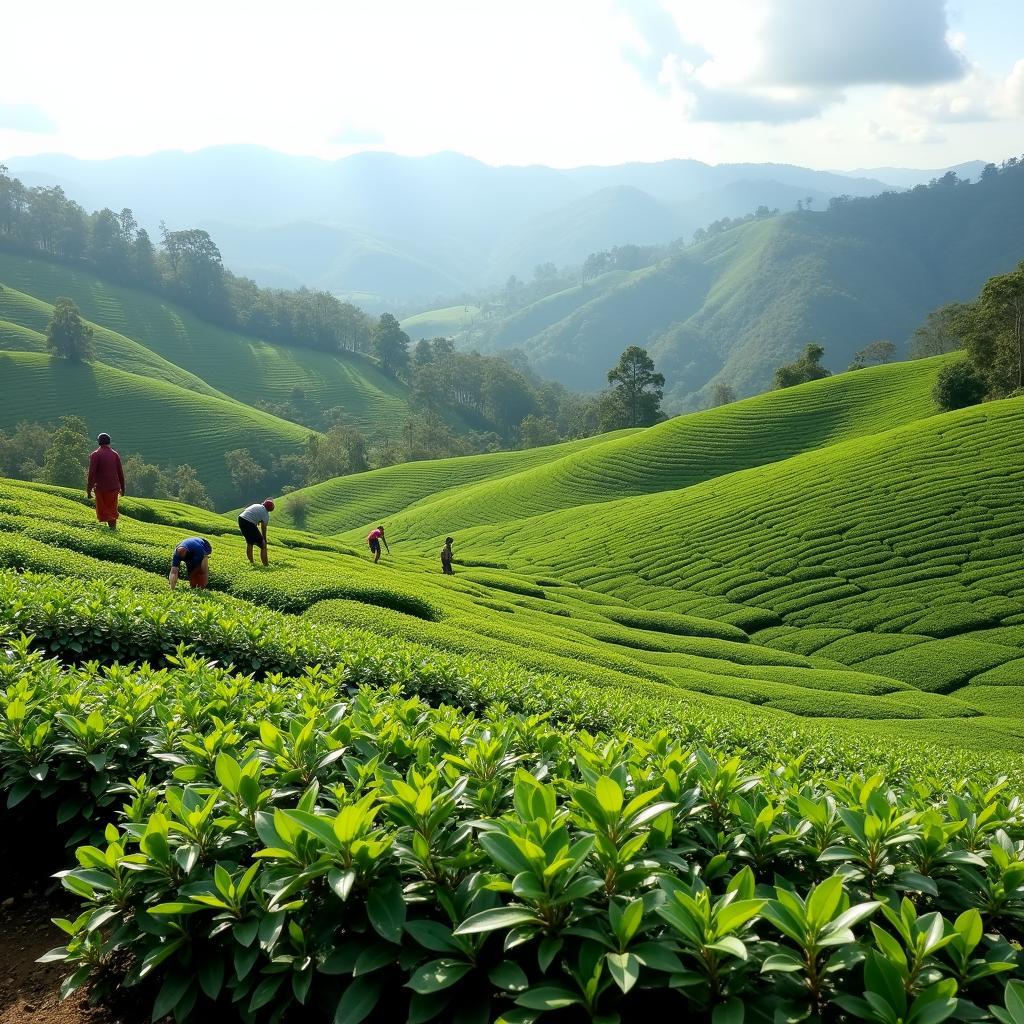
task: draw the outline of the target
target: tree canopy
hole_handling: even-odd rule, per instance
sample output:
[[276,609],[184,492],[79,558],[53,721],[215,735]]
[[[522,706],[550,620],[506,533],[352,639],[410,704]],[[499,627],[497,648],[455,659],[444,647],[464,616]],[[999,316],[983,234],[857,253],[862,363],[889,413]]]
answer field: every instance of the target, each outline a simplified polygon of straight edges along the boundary
[[773,385],[774,389],[780,389],[831,376],[831,371],[821,365],[825,349],[818,343],[809,343],[805,348],[799,358],[793,362],[779,367],[775,370]]
[[626,427],[644,426],[653,424],[662,417],[660,404],[664,391],[665,379],[662,373],[655,372],[655,364],[645,349],[638,346],[629,346],[622,354],[617,365],[608,371],[607,378],[624,414]]
[[47,347],[54,356],[73,362],[89,362],[95,359],[95,348],[93,334],[93,328],[84,321],[77,306],[69,297],[59,297],[54,305],[53,313],[46,329]]

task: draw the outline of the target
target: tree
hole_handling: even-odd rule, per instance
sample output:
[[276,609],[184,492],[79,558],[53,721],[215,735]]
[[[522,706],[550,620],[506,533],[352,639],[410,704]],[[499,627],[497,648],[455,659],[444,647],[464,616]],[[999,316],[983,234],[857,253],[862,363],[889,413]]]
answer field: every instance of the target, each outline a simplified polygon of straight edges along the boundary
[[155,249],[148,233],[145,229],[139,229],[132,245],[131,252],[132,270],[137,281],[145,287],[153,286],[159,283],[160,278]]
[[986,395],[986,381],[977,370],[970,359],[964,358],[943,367],[940,371],[933,389],[933,397],[940,410],[947,411],[966,407],[979,403]]
[[123,280],[128,274],[130,263],[130,252],[129,243],[125,240],[122,222],[118,215],[107,207],[91,215],[91,234],[88,250],[88,256],[102,275]]
[[132,494],[137,497],[148,498],[167,498],[171,496],[167,475],[159,466],[145,462],[139,454],[132,454],[124,460],[124,471],[127,479],[131,481]]
[[165,224],[161,224],[162,244],[174,291],[183,299],[196,307],[204,314],[222,317],[227,309],[223,261],[219,249],[205,230],[195,229],[168,231]]
[[186,464],[177,467],[172,475],[172,497],[185,504],[212,510],[214,506],[194,467]]
[[378,358],[384,370],[395,377],[406,370],[409,360],[409,337],[402,329],[396,318],[391,313],[383,313],[374,329],[372,342],[374,355]]
[[34,481],[41,473],[46,453],[52,441],[52,430],[42,424],[23,421],[17,424],[12,434],[8,436],[0,432],[0,476]]
[[628,426],[644,426],[656,423],[661,416],[660,404],[664,391],[665,377],[660,373],[655,372],[655,365],[645,349],[638,346],[630,346],[623,352],[617,365],[607,373],[607,377],[625,413]]
[[712,408],[723,406],[735,402],[737,398],[734,388],[730,385],[718,381],[713,387],[711,394],[710,404]]
[[251,492],[266,478],[267,474],[265,467],[253,457],[248,449],[242,448],[226,452],[224,457],[227,470],[232,483],[238,490]]
[[896,354],[896,345],[889,340],[876,340],[855,353],[853,361],[849,367],[850,371],[863,368],[873,363],[880,364],[885,364]]
[[961,303],[950,303],[930,312],[922,325],[916,329],[910,343],[910,356],[915,359],[944,354],[963,347],[963,342],[958,325],[959,318],[963,315],[965,308]]
[[990,396],[1002,396],[1024,387],[1024,260],[1013,272],[988,279],[975,303],[964,306],[956,321],[964,338],[969,356],[975,367],[987,379]]
[[810,381],[831,376],[831,371],[820,365],[825,349],[817,343],[809,343],[799,358],[792,363],[784,365],[776,369],[773,382],[773,388],[779,389],[793,386]]
[[85,422],[77,416],[66,416],[61,418],[60,425],[54,432],[43,462],[43,481],[50,484],[68,487],[84,488],[90,445]]
[[54,306],[54,310],[46,330],[47,346],[54,356],[73,362],[89,362],[96,358],[92,327],[84,322],[76,305],[69,297],[59,297]]
[[369,468],[366,457],[366,437],[355,428],[344,424],[335,424],[326,433],[311,436],[307,442],[306,454],[307,472],[307,483],[316,483],[335,477],[364,471]]
[[549,418],[535,415],[531,413],[524,418],[519,426],[520,448],[533,448],[553,444],[558,441],[558,433],[556,424]]

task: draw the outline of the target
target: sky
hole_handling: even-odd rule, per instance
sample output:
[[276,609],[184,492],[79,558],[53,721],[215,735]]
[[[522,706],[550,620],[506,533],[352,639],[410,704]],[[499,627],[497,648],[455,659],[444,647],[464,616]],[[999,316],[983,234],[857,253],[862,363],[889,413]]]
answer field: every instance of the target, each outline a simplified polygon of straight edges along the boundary
[[690,157],[708,162],[786,162],[821,168],[900,167],[939,168],[972,159],[999,160],[1024,153],[1024,2],[1017,0],[403,0],[177,1],[53,0],[45,4],[21,4],[5,12],[5,45],[0,71],[0,162],[6,157],[59,152],[92,159],[244,142],[329,159],[371,148],[412,155],[454,150],[493,164],[544,164],[561,167]]

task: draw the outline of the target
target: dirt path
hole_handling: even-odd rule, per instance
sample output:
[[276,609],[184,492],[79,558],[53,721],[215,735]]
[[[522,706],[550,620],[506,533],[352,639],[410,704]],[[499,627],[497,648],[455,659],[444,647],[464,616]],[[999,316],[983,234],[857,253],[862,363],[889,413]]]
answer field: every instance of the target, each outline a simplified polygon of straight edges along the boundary
[[66,971],[62,964],[37,964],[36,959],[48,950],[60,944],[60,933],[51,922],[51,917],[66,916],[71,909],[55,896],[45,897],[27,891],[22,897],[9,897],[0,904],[0,1024],[137,1024],[103,1009],[89,1007],[87,998],[81,991],[61,1002],[59,995],[60,984]]

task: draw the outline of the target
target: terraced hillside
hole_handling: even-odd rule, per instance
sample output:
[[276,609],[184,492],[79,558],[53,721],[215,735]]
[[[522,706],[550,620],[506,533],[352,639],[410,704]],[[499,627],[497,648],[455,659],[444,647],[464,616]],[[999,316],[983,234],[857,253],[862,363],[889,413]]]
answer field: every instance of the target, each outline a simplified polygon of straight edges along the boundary
[[[868,435],[934,414],[931,390],[939,369],[949,357],[933,359],[863,370],[768,394],[720,408],[676,418],[643,431],[615,435],[539,464],[493,474],[471,486],[449,491],[443,465],[433,479],[436,496],[389,517],[396,536],[411,538],[434,537],[472,526],[505,521],[629,496],[673,490],[752,466],[766,464],[853,437]],[[345,530],[348,519],[340,502],[336,509],[317,520],[317,529]],[[360,491],[364,477],[352,477],[345,483],[350,493]]]
[[85,365],[56,361],[38,352],[0,352],[0,379],[3,383],[4,399],[0,404],[0,429],[9,430],[22,421],[56,423],[60,416],[73,413],[83,418],[92,437],[102,429],[112,434],[122,455],[139,454],[147,461],[166,466],[193,465],[216,506],[223,508],[238,503],[243,496],[227,474],[224,453],[237,448],[280,454],[301,452],[310,430],[230,400],[188,390],[173,383],[119,369],[100,362]]
[[[113,285],[88,273],[58,263],[0,252],[0,285],[50,303],[60,296],[71,296],[87,319],[136,342],[162,360],[153,370],[157,372],[169,362],[214,389],[251,406],[258,401],[287,402],[299,388],[307,400],[322,409],[343,408],[347,422],[368,433],[392,428],[408,414],[408,389],[381,373],[372,362],[355,356],[337,355],[273,344],[207,323],[181,308],[148,293]],[[40,330],[40,311],[12,301],[0,316],[18,326]],[[111,361],[135,372],[146,372],[144,362]],[[110,356],[108,339],[100,358]]]
[[[464,559],[453,578],[439,575],[434,545],[411,545],[396,536],[392,555],[374,567],[361,547],[272,528],[271,569],[250,569],[231,521],[203,516],[190,524],[188,509],[149,502],[129,503],[123,528],[114,537],[96,527],[81,496],[12,482],[0,486],[0,564],[93,579],[111,577],[156,590],[174,542],[197,529],[213,539],[213,589],[333,628],[370,631],[472,659],[495,659],[562,679],[628,707],[660,708],[657,714],[728,721],[730,729],[787,734],[832,745],[843,734],[889,732],[913,743],[932,741],[991,751],[1024,748],[1024,726],[1015,689],[960,687],[960,677],[937,686],[931,679],[931,643],[940,661],[950,662],[956,644],[924,617],[925,603],[910,621],[909,603],[930,601],[953,618],[985,588],[979,582],[964,596],[965,579],[911,586],[895,617],[868,618],[892,602],[892,589],[876,585],[870,574],[845,586],[838,569],[785,554],[788,522],[800,523],[799,512],[785,508],[786,494],[797,507],[804,490],[788,491],[772,475],[850,450],[844,469],[830,477],[817,466],[820,488],[831,478],[842,510],[842,487],[865,486],[859,468],[873,442],[854,441],[767,467],[736,473],[679,491],[602,504],[459,534],[457,555]],[[997,634],[967,637],[963,653],[980,672],[1003,666],[1011,674],[1024,646],[1016,617],[1024,612],[1011,589],[983,608]],[[765,479],[771,489],[741,516],[727,498],[737,481]],[[998,579],[1009,575],[1018,562],[992,540],[981,566]],[[652,509],[662,525],[638,546],[629,526]],[[820,491],[807,490],[807,518],[829,521]],[[920,660],[888,663],[873,657],[920,647]],[[518,697],[524,710],[542,711],[546,697],[526,689]],[[732,562],[698,547],[706,533],[708,546],[729,540]],[[828,609],[860,594],[833,624]],[[723,494],[726,513],[716,522],[711,511]],[[824,543],[812,533],[804,543],[817,552]],[[956,427],[957,419],[936,418],[928,423]],[[916,566],[911,550],[897,556]],[[944,558],[958,565],[956,550]]]
[[[98,360],[119,369],[165,381],[196,392],[235,401],[211,386],[193,373],[161,357],[142,344],[86,318],[92,328]],[[53,312],[53,304],[43,301],[7,285],[0,285],[0,350],[47,353],[45,332]]]
[[326,534],[359,528],[366,524],[405,510],[419,503],[436,500],[443,494],[452,493],[479,481],[506,477],[606,442],[610,438],[628,435],[634,431],[626,430],[538,448],[448,459],[414,462],[334,479],[296,491],[279,503],[277,519],[288,526],[298,526],[291,502],[299,495],[307,507],[302,517],[303,528]]
[[[589,590],[657,612],[670,611],[743,624],[757,643],[912,684],[921,693],[942,695],[989,718],[992,728],[1021,736],[1019,712],[1024,691],[1024,559],[1019,541],[1024,515],[1024,471],[1015,442],[1024,424],[1024,400],[1014,399],[939,416],[674,491],[552,513],[463,534],[462,549],[561,576]],[[642,532],[623,526],[643,522]]]

